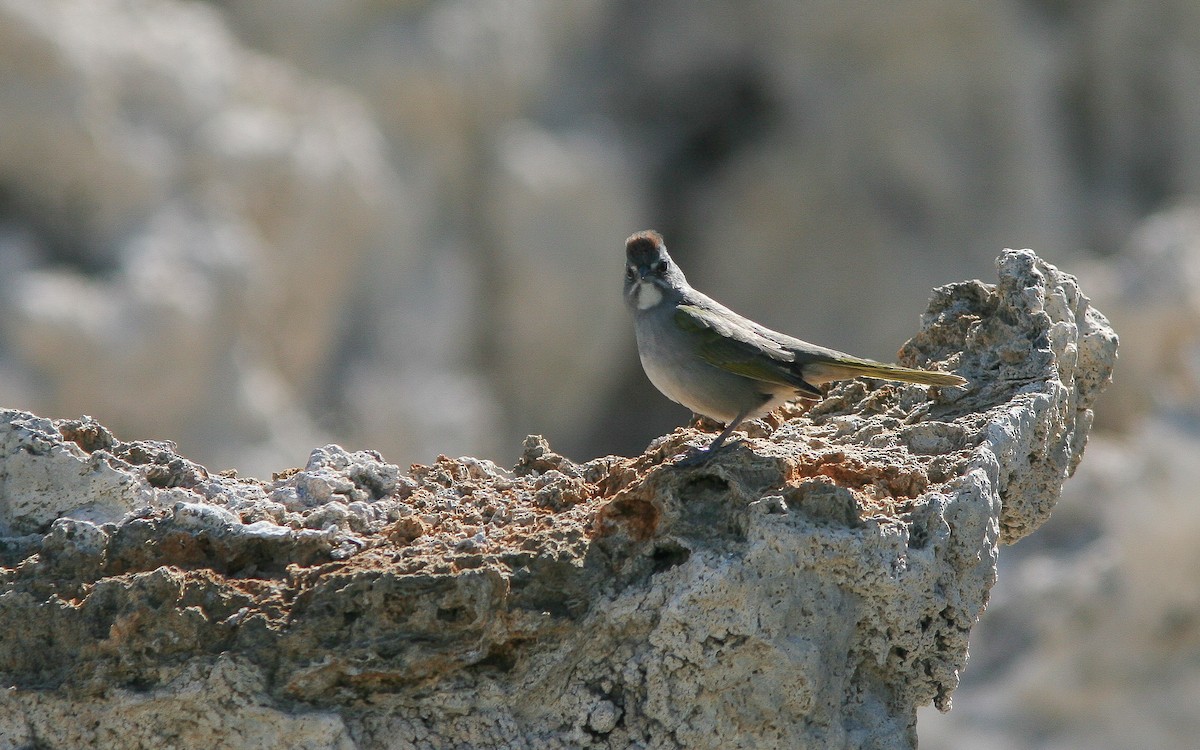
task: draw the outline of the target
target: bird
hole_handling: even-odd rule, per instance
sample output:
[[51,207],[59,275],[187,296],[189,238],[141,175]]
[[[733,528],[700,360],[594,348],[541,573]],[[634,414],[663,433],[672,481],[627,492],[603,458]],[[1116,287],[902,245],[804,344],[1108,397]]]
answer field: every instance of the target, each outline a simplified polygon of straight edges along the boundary
[[698,414],[725,424],[724,430],[706,447],[683,459],[687,463],[701,463],[722,447],[740,424],[768,413],[781,405],[796,399],[821,399],[818,385],[861,376],[934,386],[963,386],[969,381],[952,373],[919,370],[858,357],[810,343],[769,329],[735,312],[693,288],[668,253],[662,235],[653,229],[632,234],[627,240],[623,300],[632,313],[640,361],[649,380],[666,397]]

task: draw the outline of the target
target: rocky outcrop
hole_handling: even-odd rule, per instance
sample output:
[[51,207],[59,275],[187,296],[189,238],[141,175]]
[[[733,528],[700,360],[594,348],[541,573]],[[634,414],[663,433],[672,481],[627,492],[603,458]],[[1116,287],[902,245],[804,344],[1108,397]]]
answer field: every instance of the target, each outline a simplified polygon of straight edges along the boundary
[[1200,235],[1200,206],[1179,205],[1147,219],[1118,256],[1078,270],[1081,282],[1121,335],[1121,356],[1113,384],[1100,399],[1086,459],[1064,490],[1051,518],[1035,535],[1004,553],[988,610],[973,632],[971,662],[955,695],[955,710],[944,715],[929,711],[919,717],[922,750],[995,747],[1010,750],[1041,750],[1048,747],[1117,750],[1134,747],[1187,748],[1200,733],[1200,686],[1194,665],[1200,663],[1200,572],[1200,506],[1193,469],[1200,452]]
[[922,330],[901,352],[906,364],[951,367],[971,381],[965,388],[936,390],[867,381],[841,383],[811,410],[791,406],[703,467],[677,468],[671,460],[704,435],[684,428],[653,442],[641,456],[572,463],[532,436],[512,472],[475,458],[443,458],[405,473],[375,453],[319,448],[305,466],[261,480],[211,473],[162,443],[121,441],[92,419],[52,421],[12,410],[0,417],[1,675],[10,688],[0,696],[0,746],[15,747],[287,746],[300,747],[914,747],[916,707],[932,702],[947,710],[967,654],[967,638],[995,582],[997,549],[1042,524],[1083,452],[1093,400],[1108,380],[1117,338],[1072,279],[1025,250],[1001,256],[997,285],[965,282],[937,289]]

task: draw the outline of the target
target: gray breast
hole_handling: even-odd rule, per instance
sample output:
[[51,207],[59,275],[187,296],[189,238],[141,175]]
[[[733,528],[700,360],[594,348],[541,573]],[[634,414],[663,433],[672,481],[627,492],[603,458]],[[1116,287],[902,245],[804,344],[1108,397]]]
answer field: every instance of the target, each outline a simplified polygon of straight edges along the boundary
[[636,316],[635,323],[640,359],[649,380],[667,397],[697,413],[727,423],[748,408],[752,417],[764,413],[793,395],[792,389],[763,383],[720,369],[703,360],[697,353],[695,335],[675,328],[672,306],[663,305],[658,308],[639,312]]

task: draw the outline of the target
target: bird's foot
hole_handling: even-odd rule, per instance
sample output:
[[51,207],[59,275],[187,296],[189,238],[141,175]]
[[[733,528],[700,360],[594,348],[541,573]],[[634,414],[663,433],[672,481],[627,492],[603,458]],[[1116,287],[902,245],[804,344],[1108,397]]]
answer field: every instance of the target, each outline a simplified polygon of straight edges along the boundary
[[701,465],[708,461],[713,455],[713,451],[708,447],[702,448],[692,447],[681,458],[674,462],[674,466],[682,468],[696,467]]
[[[677,466],[695,466],[705,462],[720,449],[727,446],[726,441],[730,438],[735,428],[747,417],[747,412],[743,411],[727,424],[725,428],[712,442],[709,446],[703,449],[693,448],[686,456],[676,463]],[[741,440],[733,442],[735,444]]]
[[735,441],[718,444],[715,443],[704,447],[690,447],[682,457],[672,464],[677,467],[686,468],[699,466],[705,463],[716,454],[742,442],[740,439]]
[[673,463],[674,466],[682,468],[693,467],[701,465],[711,458],[712,454],[709,448],[700,448],[692,447],[682,457]]

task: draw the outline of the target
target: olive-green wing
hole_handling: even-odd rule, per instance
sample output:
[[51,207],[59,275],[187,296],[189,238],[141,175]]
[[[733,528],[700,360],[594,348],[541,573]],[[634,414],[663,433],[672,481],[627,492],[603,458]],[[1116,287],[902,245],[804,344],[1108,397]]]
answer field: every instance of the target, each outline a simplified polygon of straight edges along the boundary
[[681,304],[676,308],[675,323],[697,341],[697,353],[707,362],[717,367],[752,379],[790,387],[808,394],[820,395],[816,388],[801,377],[795,364],[795,354],[778,342],[759,334],[749,325],[741,325],[735,315],[722,315],[695,305]]

